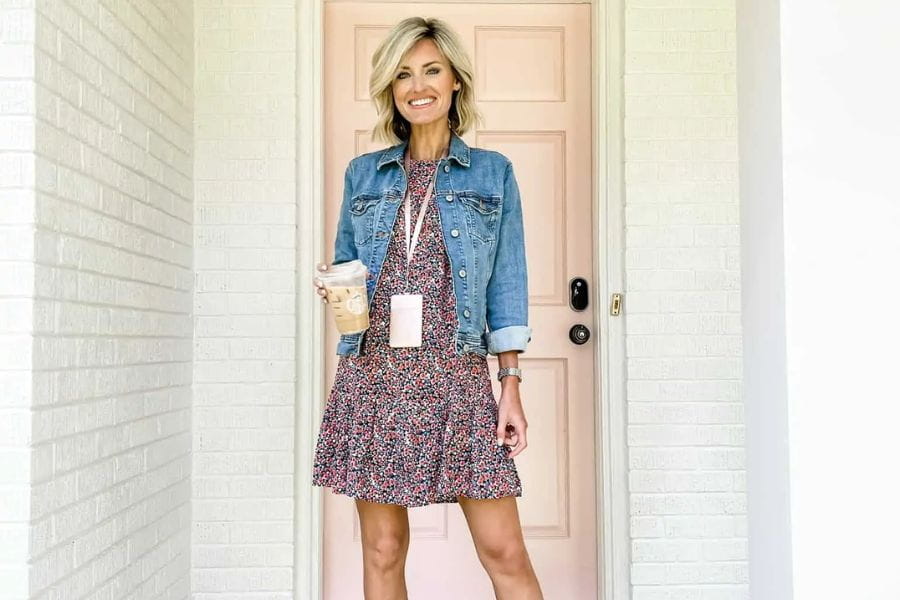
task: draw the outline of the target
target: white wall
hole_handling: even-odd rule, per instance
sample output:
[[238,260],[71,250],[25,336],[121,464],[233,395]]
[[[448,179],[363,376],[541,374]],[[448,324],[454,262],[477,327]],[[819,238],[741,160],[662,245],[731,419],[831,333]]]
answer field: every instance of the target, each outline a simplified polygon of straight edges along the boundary
[[[749,34],[741,37],[746,57],[769,54],[773,41],[781,46],[781,76],[750,83],[741,90],[742,117],[751,129],[760,111],[776,116],[780,95],[783,150],[779,168],[761,169],[770,140],[741,154],[749,184],[742,202],[755,204],[756,217],[744,223],[744,237],[776,246],[784,255],[784,331],[766,330],[760,321],[745,332],[747,340],[771,334],[769,346],[748,347],[747,405],[771,405],[777,423],[787,414],[787,432],[779,423],[775,429],[777,449],[765,448],[772,430],[762,414],[748,416],[751,462],[759,472],[750,477],[752,536],[772,542],[765,529],[784,523],[783,506],[773,505],[765,466],[779,461],[789,467],[789,506],[792,546],[787,565],[754,555],[751,569],[754,591],[769,577],[788,578],[794,591],[758,597],[769,599],[894,599],[900,586],[896,545],[900,532],[900,469],[896,468],[900,450],[900,388],[896,376],[900,330],[900,275],[900,200],[896,179],[900,121],[900,85],[890,66],[900,55],[900,40],[895,32],[900,10],[890,2],[796,1],[760,13],[751,2],[741,2],[742,9],[774,34],[767,39]],[[762,271],[771,255],[749,252],[743,257],[746,271]],[[764,355],[772,347],[784,347],[784,363],[776,365]],[[783,237],[765,227],[767,221],[783,219]],[[779,372],[785,375],[781,389],[761,379]],[[777,186],[762,180],[780,176],[784,195],[777,199]],[[761,302],[765,291],[746,296],[747,305]]]
[[20,8],[0,11],[4,36],[10,32],[26,45],[3,51],[4,77],[34,77],[34,83],[4,81],[0,123],[3,152],[0,156],[4,184],[16,188],[0,202],[0,220],[14,224],[0,251],[0,336],[3,394],[0,400],[3,445],[0,481],[16,485],[0,494],[0,520],[7,521],[0,536],[0,593],[4,598],[123,597],[186,598],[189,594],[191,310],[191,138],[192,50],[191,8],[177,4],[37,0],[11,3]]
[[30,408],[33,402],[32,349],[34,278],[33,258],[35,106],[34,63],[34,2],[23,0],[14,4],[0,3],[0,598],[7,600],[26,598],[28,594],[28,556],[30,499],[31,431]]
[[294,465],[296,214],[296,28],[295,0],[263,0],[223,3],[218,0],[196,0],[197,77],[196,94],[195,254],[194,461],[193,589],[195,597],[293,599]]
[[744,429],[741,396],[740,250],[737,163],[737,123],[735,77],[735,17],[733,0],[627,0],[625,17],[626,243],[626,319],[633,600],[735,600],[747,598],[747,562]]

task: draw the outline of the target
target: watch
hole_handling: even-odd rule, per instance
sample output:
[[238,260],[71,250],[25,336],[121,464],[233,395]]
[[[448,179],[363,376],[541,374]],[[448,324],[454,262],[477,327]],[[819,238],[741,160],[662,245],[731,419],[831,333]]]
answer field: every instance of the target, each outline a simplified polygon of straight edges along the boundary
[[497,373],[497,377],[498,381],[502,381],[502,378],[506,376],[511,375],[517,376],[520,382],[522,381],[522,369],[515,367],[505,367],[499,369]]

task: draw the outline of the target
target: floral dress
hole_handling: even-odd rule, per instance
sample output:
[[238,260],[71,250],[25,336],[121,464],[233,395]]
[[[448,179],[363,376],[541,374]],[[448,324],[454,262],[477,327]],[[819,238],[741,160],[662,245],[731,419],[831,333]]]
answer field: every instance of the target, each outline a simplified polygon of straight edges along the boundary
[[[400,205],[386,256],[370,308],[370,327],[365,336],[363,355],[340,357],[334,383],[324,410],[314,456],[313,485],[332,487],[333,492],[373,502],[396,504],[409,507],[458,502],[457,495],[483,499],[523,495],[515,463],[504,446],[496,446],[497,409],[486,358],[473,353],[455,354],[455,336],[458,323],[450,264],[443,241],[439,212],[433,198],[428,204],[418,244],[413,255],[407,289],[404,214]],[[390,296],[396,293],[423,294],[422,347],[394,348],[389,346]],[[409,184],[411,192],[411,230],[438,160],[410,160]]]

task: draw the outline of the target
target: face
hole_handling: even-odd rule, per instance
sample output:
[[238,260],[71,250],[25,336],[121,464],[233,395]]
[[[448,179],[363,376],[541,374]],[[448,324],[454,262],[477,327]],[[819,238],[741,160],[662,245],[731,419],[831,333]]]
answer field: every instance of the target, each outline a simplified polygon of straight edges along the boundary
[[421,39],[405,55],[394,75],[392,86],[394,102],[403,117],[414,126],[427,124],[440,120],[446,121],[452,104],[453,91],[460,89],[460,84],[456,79],[448,63],[432,39]]

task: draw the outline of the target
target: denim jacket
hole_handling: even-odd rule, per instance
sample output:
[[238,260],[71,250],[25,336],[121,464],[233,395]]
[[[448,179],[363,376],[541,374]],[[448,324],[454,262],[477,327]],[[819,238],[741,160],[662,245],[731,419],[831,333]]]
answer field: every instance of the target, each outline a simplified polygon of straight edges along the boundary
[[[448,156],[438,161],[433,200],[439,212],[443,236],[452,272],[457,316],[456,355],[472,352],[483,356],[512,350],[523,352],[531,338],[532,329],[528,325],[528,291],[521,200],[511,161],[499,152],[468,146],[456,133],[452,133]],[[407,182],[403,159],[407,141],[388,148],[360,155],[350,161],[345,172],[343,197],[334,245],[334,265],[359,258],[368,268],[367,292],[370,307],[398,212],[403,203]],[[365,332],[341,335],[336,354],[357,356],[364,353]]]

